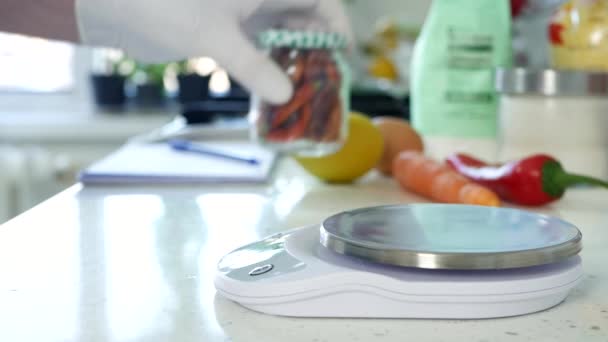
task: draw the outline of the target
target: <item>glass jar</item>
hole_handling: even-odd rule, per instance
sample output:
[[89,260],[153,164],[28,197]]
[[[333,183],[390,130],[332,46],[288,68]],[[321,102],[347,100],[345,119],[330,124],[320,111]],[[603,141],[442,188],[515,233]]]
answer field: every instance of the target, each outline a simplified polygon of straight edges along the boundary
[[347,134],[347,116],[349,109],[350,78],[347,65],[341,52],[346,47],[346,38],[341,35],[332,33],[282,30],[272,30],[261,33],[260,42],[272,58],[288,75],[293,85],[294,90],[292,98],[286,103],[281,105],[272,105],[253,96],[250,117],[253,138],[263,145],[276,151],[311,156],[320,156],[333,153],[340,148]]
[[549,25],[549,37],[551,48],[552,67],[560,69],[567,69],[597,71],[608,71],[608,0],[571,0],[563,4],[556,12]]
[[499,119],[499,159],[504,162],[538,153],[548,154],[560,160],[564,167],[571,172],[608,179],[608,73],[593,73],[578,71],[561,71],[550,69],[537,70],[517,68],[498,70],[496,74],[497,89],[500,94]]

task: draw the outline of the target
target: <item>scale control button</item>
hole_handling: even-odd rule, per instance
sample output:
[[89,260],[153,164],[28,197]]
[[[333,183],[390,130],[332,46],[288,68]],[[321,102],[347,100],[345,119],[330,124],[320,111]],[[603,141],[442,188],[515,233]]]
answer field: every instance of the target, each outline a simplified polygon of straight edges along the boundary
[[270,271],[274,268],[274,265],[272,264],[267,264],[257,267],[256,267],[249,272],[249,275],[252,276],[256,276],[264,274]]

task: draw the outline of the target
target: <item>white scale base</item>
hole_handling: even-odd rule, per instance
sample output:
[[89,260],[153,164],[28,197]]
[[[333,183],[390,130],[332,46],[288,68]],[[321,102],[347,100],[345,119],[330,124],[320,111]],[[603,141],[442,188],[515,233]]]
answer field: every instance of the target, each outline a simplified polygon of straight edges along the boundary
[[514,316],[540,311],[560,304],[582,277],[581,259],[577,255],[559,263],[540,266],[500,270],[459,271],[455,270],[431,270],[391,266],[366,261],[332,252],[319,244],[319,226],[315,225],[276,235],[241,248],[225,256],[219,264],[215,284],[220,294],[250,309],[268,314],[303,317],[402,318],[473,319]]

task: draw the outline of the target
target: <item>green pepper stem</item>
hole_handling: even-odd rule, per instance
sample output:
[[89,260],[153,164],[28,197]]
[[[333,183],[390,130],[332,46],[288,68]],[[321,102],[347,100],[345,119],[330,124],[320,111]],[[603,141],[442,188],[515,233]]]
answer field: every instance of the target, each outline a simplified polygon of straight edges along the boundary
[[572,174],[562,170],[561,172],[557,172],[554,176],[554,181],[565,188],[575,185],[592,185],[601,187],[608,188],[608,182],[597,179],[592,177],[581,175],[576,174]]

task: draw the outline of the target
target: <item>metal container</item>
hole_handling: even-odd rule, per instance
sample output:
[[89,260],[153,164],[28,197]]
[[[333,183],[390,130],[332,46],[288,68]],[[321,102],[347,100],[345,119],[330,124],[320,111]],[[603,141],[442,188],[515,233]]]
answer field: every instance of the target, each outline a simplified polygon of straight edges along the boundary
[[498,69],[496,73],[496,89],[500,94],[499,119],[499,160],[504,161],[520,158],[535,153],[547,153],[560,160],[565,168],[572,172],[581,173],[601,178],[608,178],[608,73],[600,73],[546,69],[535,70],[520,68]]

